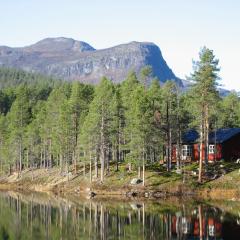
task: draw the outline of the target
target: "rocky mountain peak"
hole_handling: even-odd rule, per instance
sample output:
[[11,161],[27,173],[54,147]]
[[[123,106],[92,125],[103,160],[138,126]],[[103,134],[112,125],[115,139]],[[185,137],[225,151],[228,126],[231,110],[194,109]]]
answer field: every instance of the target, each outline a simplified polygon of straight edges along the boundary
[[58,38],[46,38],[30,46],[18,48],[0,47],[0,66],[11,67],[58,77],[67,80],[76,80],[88,83],[98,83],[104,75],[116,83],[123,81],[126,77],[129,71],[135,71],[138,75],[142,68],[147,65],[151,65],[153,70],[153,75],[159,79],[162,83],[168,80],[172,80],[178,83],[178,85],[182,86],[182,81],[176,77],[172,70],[168,66],[163,57],[159,47],[153,43],[147,42],[138,42],[134,41],[129,43],[123,44],[109,48],[98,50],[96,50],[86,42],[79,41],[69,38],[60,37]]
[[47,38],[40,41],[34,44],[27,47],[23,48],[24,50],[40,52],[51,52],[68,51],[81,52],[90,51],[94,51],[95,49],[87,43],[82,41],[77,41],[71,38],[59,37],[55,38]]

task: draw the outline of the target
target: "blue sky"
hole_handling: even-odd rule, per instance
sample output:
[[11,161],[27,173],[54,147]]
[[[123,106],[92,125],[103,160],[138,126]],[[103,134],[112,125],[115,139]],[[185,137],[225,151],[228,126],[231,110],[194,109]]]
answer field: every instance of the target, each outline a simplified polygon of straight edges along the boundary
[[69,37],[88,42],[89,44],[98,49],[132,41],[148,41],[156,43],[161,49],[164,57],[168,64],[173,70],[177,76],[183,78],[192,71],[192,59],[197,59],[199,50],[202,46],[206,46],[214,50],[215,55],[219,58],[221,69],[220,75],[222,79],[221,83],[228,89],[233,89],[240,90],[240,78],[238,75],[238,69],[240,69],[240,1],[235,0],[133,0],[57,0],[7,0],[1,2],[0,9],[0,45],[17,46],[23,46],[28,45],[47,37],[56,37],[60,36]]

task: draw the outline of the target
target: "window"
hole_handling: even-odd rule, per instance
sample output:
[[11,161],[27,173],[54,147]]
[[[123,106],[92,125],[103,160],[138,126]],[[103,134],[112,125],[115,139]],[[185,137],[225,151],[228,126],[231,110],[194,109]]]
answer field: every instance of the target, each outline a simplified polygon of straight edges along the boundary
[[214,154],[215,152],[215,145],[209,145],[209,154]]
[[183,145],[182,148],[182,156],[192,156],[192,149],[190,145]]

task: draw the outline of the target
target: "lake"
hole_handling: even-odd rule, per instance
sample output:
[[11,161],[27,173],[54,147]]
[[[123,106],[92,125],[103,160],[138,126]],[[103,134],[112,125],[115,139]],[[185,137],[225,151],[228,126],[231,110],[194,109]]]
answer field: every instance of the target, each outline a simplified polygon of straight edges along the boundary
[[155,201],[143,201],[135,199],[130,201],[122,200],[105,200],[97,199],[87,200],[72,196],[65,198],[43,194],[25,194],[13,192],[0,192],[0,239],[34,239],[38,240],[45,239],[57,240],[80,239],[126,239],[130,240],[147,239],[162,239],[166,240],[175,239],[240,239],[240,202],[235,202],[208,204],[191,200],[186,201],[175,199],[167,199]]

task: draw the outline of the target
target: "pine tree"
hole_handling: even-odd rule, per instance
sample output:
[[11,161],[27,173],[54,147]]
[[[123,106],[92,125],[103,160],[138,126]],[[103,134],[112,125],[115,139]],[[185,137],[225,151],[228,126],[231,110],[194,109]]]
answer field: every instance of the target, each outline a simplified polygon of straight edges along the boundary
[[150,161],[150,163],[153,163],[160,159],[162,152],[164,141],[164,135],[162,130],[161,127],[163,119],[161,118],[163,117],[161,111],[163,99],[162,98],[162,92],[159,81],[158,79],[153,79],[148,91],[148,95],[150,103],[150,106],[151,116],[149,120],[151,125],[151,127],[149,130],[151,138],[149,139],[148,144],[148,149]]
[[114,93],[114,87],[111,81],[105,78],[103,78],[100,83],[96,88],[94,98],[90,105],[88,114],[85,120],[83,130],[81,134],[82,138],[85,143],[84,148],[86,153],[89,148],[92,152],[93,148],[100,158],[101,170],[101,183],[104,179],[105,170],[105,166],[107,166],[107,171],[109,168],[110,153],[111,141],[110,134],[113,115],[111,108],[111,104]]
[[123,143],[123,137],[124,117],[124,110],[122,100],[120,93],[120,86],[116,86],[115,89],[113,98],[110,106],[112,114],[112,121],[110,133],[111,135],[112,153],[113,161],[116,162],[116,171],[118,171],[118,164],[121,160],[122,147]]
[[123,82],[120,87],[120,93],[122,101],[123,111],[123,129],[122,140],[123,144],[122,146],[122,150],[120,154],[120,158],[122,161],[126,160],[129,164],[129,169],[131,172],[131,164],[137,160],[133,159],[132,160],[131,154],[126,155],[128,154],[130,150],[130,143],[132,139],[133,134],[132,132],[132,128],[133,122],[134,120],[132,116],[133,108],[132,102],[133,98],[133,94],[136,89],[140,84],[138,80],[135,72],[130,72],[127,77]]
[[22,169],[24,158],[24,138],[27,126],[30,121],[31,115],[29,104],[29,94],[28,90],[26,86],[20,86],[16,91],[16,99],[14,102],[8,115],[9,127],[10,134],[9,139],[9,143],[12,147],[11,152],[11,157],[15,160],[17,169],[20,174]]
[[[0,115],[0,169],[3,174],[4,169],[5,171],[4,167],[7,163],[6,152],[6,147],[8,150],[7,138],[8,134],[7,129],[7,121],[6,116],[2,115]],[[9,169],[11,169],[11,166],[9,166]],[[11,175],[11,172],[10,173]]]
[[87,85],[84,85],[78,82],[76,82],[72,84],[71,95],[68,102],[68,106],[69,110],[68,113],[70,116],[70,139],[70,143],[72,154],[72,161],[74,164],[74,170],[76,175],[77,169],[77,162],[78,154],[77,150],[78,142],[78,136],[81,128],[84,122],[84,118],[86,117],[88,111],[89,103],[92,99],[93,92],[93,88]]
[[128,145],[129,147],[128,160],[134,163],[138,167],[139,171],[139,178],[140,176],[140,168],[142,165],[143,171],[143,186],[145,183],[145,164],[147,157],[148,142],[149,142],[151,126],[152,111],[151,111],[149,98],[145,91],[146,91],[143,85],[139,85],[132,93],[132,98],[130,103],[131,107],[128,112],[129,116],[131,120],[129,127],[131,128],[131,136],[130,141]]
[[[60,166],[61,172],[63,171],[63,166],[68,167],[67,163],[68,163],[66,148],[66,141],[68,140],[68,136],[65,135],[67,131],[64,124],[64,118],[67,118],[68,112],[67,101],[70,96],[71,89],[69,84],[65,84],[61,86],[54,89],[51,93],[46,103],[46,110],[42,112],[45,116],[44,125],[41,132],[42,141],[41,160],[41,164],[44,168],[52,166],[53,157],[55,158]],[[67,140],[63,138],[67,136]]]
[[146,65],[146,66],[142,68],[140,73],[141,77],[141,80],[143,85],[145,89],[145,91],[150,84],[150,82],[152,75],[152,67],[150,65]]
[[172,167],[172,161],[173,155],[172,157],[173,149],[173,143],[176,142],[177,138],[177,129],[178,113],[177,109],[178,105],[178,92],[176,84],[170,81],[167,81],[164,86],[162,90],[163,101],[162,108],[163,118],[163,122],[162,129],[164,130],[165,134],[165,141],[167,161],[167,170],[170,171]]
[[[198,181],[202,183],[202,165],[204,157],[206,165],[208,161],[208,139],[210,120],[210,115],[215,111],[216,107],[216,103],[219,98],[217,88],[217,84],[218,86],[217,80],[219,79],[218,74],[219,70],[218,65],[219,61],[215,57],[212,50],[205,47],[199,52],[199,61],[195,62],[193,67],[194,71],[191,77],[195,83],[193,89],[195,98],[195,102],[196,106],[199,110],[200,140],[200,149],[199,172],[199,176]],[[202,154],[205,153],[205,156]]]

